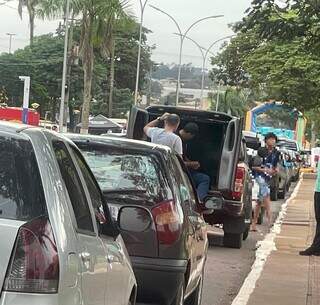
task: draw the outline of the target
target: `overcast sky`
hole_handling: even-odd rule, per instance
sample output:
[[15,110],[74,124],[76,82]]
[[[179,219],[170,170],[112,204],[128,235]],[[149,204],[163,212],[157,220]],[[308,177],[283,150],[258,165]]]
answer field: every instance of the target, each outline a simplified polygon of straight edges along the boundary
[[[189,36],[195,40],[205,48],[209,47],[214,41],[232,33],[228,25],[231,23],[241,20],[244,15],[244,11],[250,6],[250,0],[149,0],[149,3],[158,7],[172,15],[178,22],[184,31],[195,21],[201,18],[212,15],[224,15],[223,18],[207,20],[199,24],[189,32]],[[179,38],[172,34],[177,31],[175,24],[166,16],[158,12],[147,6],[145,13],[145,17],[144,26],[150,29],[152,32],[148,37],[149,44],[156,46],[152,59],[158,62],[172,63],[178,61]],[[0,52],[8,52],[9,39],[6,33],[14,33],[12,45],[13,49],[21,48],[28,43],[28,17],[26,9],[22,20],[19,18],[17,10],[17,2],[13,0],[6,5],[0,5]],[[201,66],[201,61],[200,52],[191,42],[186,41],[184,48],[183,62]],[[36,35],[55,31],[57,27],[58,21],[50,22],[45,22],[38,20],[36,22]],[[139,17],[139,0],[131,0],[133,10]],[[216,53],[219,49],[220,44],[211,50]]]

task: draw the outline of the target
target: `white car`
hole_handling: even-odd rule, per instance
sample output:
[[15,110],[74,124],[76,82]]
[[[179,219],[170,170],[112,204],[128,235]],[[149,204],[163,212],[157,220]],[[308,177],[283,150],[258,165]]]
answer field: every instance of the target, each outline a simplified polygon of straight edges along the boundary
[[136,281],[131,266],[128,254],[118,229],[112,220],[108,207],[104,201],[96,181],[76,146],[58,134],[42,129],[1,122],[0,123],[0,305],[130,305],[135,304],[136,292]]

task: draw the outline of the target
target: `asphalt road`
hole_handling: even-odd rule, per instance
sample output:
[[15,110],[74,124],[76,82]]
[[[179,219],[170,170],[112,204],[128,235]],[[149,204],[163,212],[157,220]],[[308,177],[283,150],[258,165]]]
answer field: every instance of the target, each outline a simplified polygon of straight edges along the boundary
[[[257,242],[264,239],[264,237],[268,231],[267,224],[258,226],[258,232],[250,232],[248,239],[244,241],[242,249],[234,249],[224,248],[222,245],[223,234],[221,230],[214,228],[212,233],[209,234],[210,247],[209,248],[204,285],[202,305],[230,305],[240,289],[246,277],[250,271],[255,258],[255,253]],[[281,208],[282,203],[284,203],[284,199],[276,202],[272,202],[272,208],[275,221]]]

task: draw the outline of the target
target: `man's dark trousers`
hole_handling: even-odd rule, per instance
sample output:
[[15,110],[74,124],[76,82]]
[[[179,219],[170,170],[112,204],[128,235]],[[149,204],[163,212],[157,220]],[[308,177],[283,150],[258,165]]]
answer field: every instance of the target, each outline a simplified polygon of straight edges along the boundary
[[320,251],[320,192],[315,192],[314,199],[315,217],[317,224],[316,229],[316,233],[311,247],[316,251]]

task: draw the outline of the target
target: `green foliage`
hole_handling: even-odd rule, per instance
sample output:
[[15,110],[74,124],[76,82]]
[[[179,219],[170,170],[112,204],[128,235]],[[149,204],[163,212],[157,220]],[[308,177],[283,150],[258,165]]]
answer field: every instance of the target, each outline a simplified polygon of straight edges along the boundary
[[22,50],[18,50],[13,54],[0,54],[0,68],[1,72],[0,79],[0,87],[5,88],[9,99],[8,105],[13,106],[21,106],[23,98],[23,82],[19,81],[19,76],[27,75],[31,77],[30,105],[35,102],[40,104],[40,110],[42,114],[48,110],[54,110],[55,105],[60,94],[61,86],[62,65],[63,43],[63,38],[52,34],[35,37],[33,47],[27,47]]
[[215,82],[223,81],[224,85],[234,86],[238,86],[247,87],[249,84],[249,75],[244,67],[244,63],[246,59],[258,46],[260,41],[258,36],[254,31],[250,31],[250,33],[239,33],[236,37],[231,40],[230,44],[224,44],[222,52],[212,59],[213,68],[210,74],[211,79]]
[[277,1],[269,0],[254,0],[244,20],[236,25],[237,36],[213,60],[214,68],[210,77],[216,80],[222,80],[229,85],[248,88],[258,93],[258,100],[275,99],[286,103],[303,111],[312,109],[319,104],[320,92],[319,82],[320,78],[320,56],[318,50],[318,43],[319,37],[318,33],[319,21],[319,1],[309,0],[289,1],[280,8]]
[[253,87],[263,86],[263,88],[268,94],[269,98],[283,101],[300,110],[311,109],[315,107],[319,102],[320,94],[320,89],[318,85],[320,80],[320,64],[319,57],[309,53],[304,49],[300,40],[296,40],[288,43],[282,43],[279,41],[270,42],[260,46],[247,57],[243,65],[246,70],[250,75]]
[[[115,88],[114,90],[113,97],[113,107],[112,114],[113,112],[113,117],[120,118],[126,118],[127,114],[134,102],[134,98],[133,93],[130,89],[126,88],[127,89],[119,89]],[[92,103],[91,105],[91,109],[90,113],[93,115],[104,114],[102,115],[108,116],[108,104],[103,102],[102,103],[103,99],[98,99],[96,103]],[[106,97],[108,101],[109,94],[109,92]]]
[[219,98],[218,111],[230,114],[234,116],[240,117],[244,117],[247,111],[250,109],[251,105],[248,92],[245,90],[241,90],[230,87],[228,87],[224,90],[222,90],[218,93],[212,94],[208,96],[211,100],[211,110],[215,111],[218,101],[218,95],[219,93]]
[[[46,111],[50,111],[50,115],[51,119],[55,119],[60,102],[63,52],[64,40],[63,33],[59,34],[49,34],[35,37],[32,48],[28,47],[17,51],[13,54],[0,53],[0,88],[3,88],[8,98],[7,104],[11,106],[21,106],[23,98],[23,82],[19,81],[19,76],[24,75],[31,76],[31,81],[30,104],[35,102],[40,104],[39,110],[43,118]],[[136,23],[129,32],[125,27],[119,27],[117,31],[116,57],[120,57],[120,61],[116,61],[115,68],[115,82],[114,103],[113,107],[115,116],[129,110],[130,105],[134,88],[138,42],[138,27]],[[95,50],[96,60],[94,67],[92,95],[102,109],[107,109],[109,89],[109,77],[110,59],[101,57],[99,50]],[[83,72],[80,60],[79,65],[72,65],[70,83],[70,94],[69,101],[70,113],[74,110],[80,110],[82,106],[83,92]],[[142,65],[140,86],[144,86],[144,80],[150,64],[150,49],[146,42],[146,35],[147,31],[145,28],[141,65]],[[74,27],[74,37],[76,46],[80,38],[80,31],[79,27]]]

